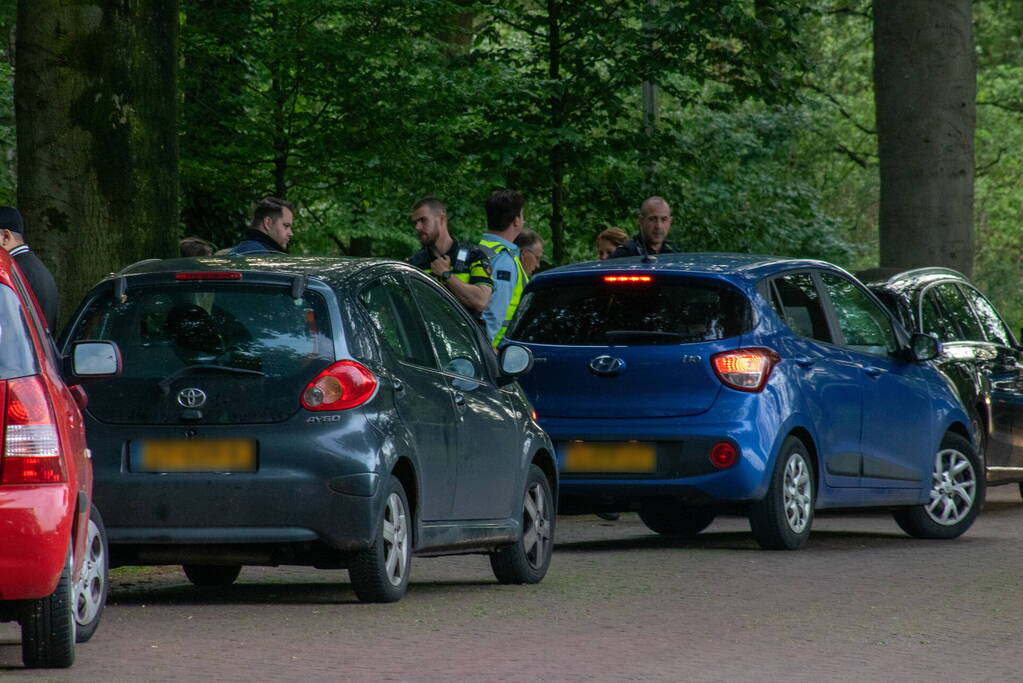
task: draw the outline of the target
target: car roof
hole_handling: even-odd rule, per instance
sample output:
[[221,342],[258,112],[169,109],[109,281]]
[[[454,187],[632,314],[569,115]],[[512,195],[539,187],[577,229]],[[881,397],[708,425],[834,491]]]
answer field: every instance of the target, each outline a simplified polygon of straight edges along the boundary
[[942,267],[929,267],[910,269],[905,269],[886,267],[865,270],[857,273],[858,278],[871,286],[887,286],[899,289],[908,287],[913,288],[941,280],[955,279],[969,281],[967,277],[954,269]]
[[301,256],[282,254],[256,254],[252,255],[233,255],[164,259],[149,259],[132,264],[115,273],[110,274],[105,280],[142,275],[181,272],[243,271],[290,276],[303,275],[338,284],[355,274],[377,265],[402,265],[402,262],[390,259],[376,258]]
[[707,253],[680,253],[657,255],[655,262],[643,263],[643,257],[630,257],[610,259],[602,261],[589,261],[563,266],[538,273],[534,279],[582,274],[604,271],[628,272],[632,271],[656,273],[683,273],[721,277],[736,276],[745,280],[758,280],[775,272],[804,268],[826,268],[841,271],[839,267],[823,261],[811,259],[801,259],[754,254],[705,252]]

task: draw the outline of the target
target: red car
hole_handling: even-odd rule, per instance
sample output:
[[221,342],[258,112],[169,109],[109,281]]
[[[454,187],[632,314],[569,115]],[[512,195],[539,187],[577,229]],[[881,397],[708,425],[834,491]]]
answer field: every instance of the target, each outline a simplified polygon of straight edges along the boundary
[[75,643],[90,639],[97,626],[106,600],[108,556],[105,533],[99,513],[92,504],[92,467],[85,438],[81,410],[86,398],[82,388],[66,386],[87,378],[110,376],[119,372],[120,360],[116,346],[106,342],[86,342],[75,346],[66,364],[58,358],[38,306],[23,277],[6,251],[0,248],[0,620],[21,622],[23,663],[29,667],[69,667],[74,661]]

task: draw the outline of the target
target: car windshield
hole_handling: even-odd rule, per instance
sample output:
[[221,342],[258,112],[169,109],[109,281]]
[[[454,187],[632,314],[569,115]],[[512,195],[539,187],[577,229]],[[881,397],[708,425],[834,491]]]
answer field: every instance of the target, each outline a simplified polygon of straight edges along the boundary
[[524,296],[508,337],[521,342],[560,345],[668,345],[710,341],[736,336],[750,329],[752,316],[749,302],[742,293],[723,283],[695,278],[655,277],[649,282],[606,282],[603,277],[559,282],[527,292]]
[[14,291],[5,285],[0,285],[0,380],[4,380],[37,373],[37,368],[32,346],[17,296]]
[[321,296],[309,290],[299,300],[292,297],[289,288],[267,286],[208,283],[184,286],[153,286],[130,289],[124,302],[115,302],[111,296],[99,296],[88,305],[70,339],[75,340],[98,339],[117,341],[122,354],[123,370],[119,378],[90,385],[90,410],[100,418],[117,422],[164,421],[156,407],[168,402],[158,399],[199,383],[208,393],[231,398],[220,403],[213,401],[204,409],[204,419],[221,422],[282,420],[298,409],[300,391],[313,376],[333,360],[334,352],[325,304]]

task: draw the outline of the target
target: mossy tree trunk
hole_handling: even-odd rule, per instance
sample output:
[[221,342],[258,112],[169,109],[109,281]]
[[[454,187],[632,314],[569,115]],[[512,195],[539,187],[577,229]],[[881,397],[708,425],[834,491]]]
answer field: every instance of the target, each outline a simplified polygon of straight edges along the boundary
[[107,274],[139,259],[175,256],[177,233],[176,37],[179,17],[176,0],[19,0],[17,23],[15,97],[18,155],[18,203],[26,222],[26,240],[54,272],[61,294],[61,310],[65,321],[87,288]]
[[880,163],[880,264],[893,267],[948,266],[970,275],[973,262],[973,204],[976,73],[971,0],[884,0],[874,3],[874,76]]

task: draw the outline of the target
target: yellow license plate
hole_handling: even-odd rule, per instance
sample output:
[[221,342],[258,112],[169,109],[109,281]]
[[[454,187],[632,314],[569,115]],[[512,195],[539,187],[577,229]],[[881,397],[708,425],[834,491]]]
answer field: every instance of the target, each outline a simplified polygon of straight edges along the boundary
[[564,471],[569,472],[634,473],[651,473],[656,471],[656,448],[654,444],[646,443],[620,443],[572,442],[567,445],[565,456]]
[[186,440],[174,439],[172,440],[147,440],[141,444],[141,450],[138,460],[139,470],[161,472],[221,472],[256,471],[256,450],[254,441],[241,439],[192,439]]

